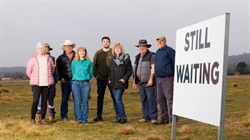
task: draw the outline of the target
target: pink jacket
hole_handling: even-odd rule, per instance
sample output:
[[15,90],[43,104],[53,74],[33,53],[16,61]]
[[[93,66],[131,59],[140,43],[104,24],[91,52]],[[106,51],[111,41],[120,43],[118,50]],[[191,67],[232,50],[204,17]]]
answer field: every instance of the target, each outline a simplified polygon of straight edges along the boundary
[[[30,80],[29,84],[32,85],[39,85],[39,65],[36,53],[35,55],[33,55],[30,59],[27,64],[26,71],[27,76],[31,79]],[[54,74],[54,66],[53,62],[49,56],[47,54],[46,58],[47,56],[48,73],[48,81],[49,85],[53,85],[54,83],[53,72]]]

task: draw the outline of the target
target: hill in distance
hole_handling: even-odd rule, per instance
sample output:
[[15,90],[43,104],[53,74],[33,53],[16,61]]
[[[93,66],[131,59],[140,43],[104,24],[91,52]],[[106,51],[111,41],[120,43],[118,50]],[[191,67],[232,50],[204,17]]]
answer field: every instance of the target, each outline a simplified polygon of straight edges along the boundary
[[[236,65],[240,62],[245,62],[249,67],[250,65],[250,53],[244,53],[242,54],[229,56],[228,59],[228,66],[238,66]],[[14,73],[18,72],[25,73],[26,69],[26,67],[18,66],[20,67],[0,67],[0,77],[1,77],[6,73]]]

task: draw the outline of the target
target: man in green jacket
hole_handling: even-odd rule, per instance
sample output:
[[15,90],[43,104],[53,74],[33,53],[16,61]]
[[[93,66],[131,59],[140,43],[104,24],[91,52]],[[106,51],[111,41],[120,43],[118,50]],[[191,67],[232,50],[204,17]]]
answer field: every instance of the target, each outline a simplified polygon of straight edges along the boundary
[[[102,42],[103,48],[99,50],[95,53],[93,61],[94,69],[94,77],[96,78],[97,82],[97,95],[98,93],[97,102],[97,114],[96,118],[93,119],[93,121],[101,121],[104,119],[102,118],[103,104],[104,96],[107,85],[111,93],[112,91],[110,86],[108,83],[108,76],[110,68],[110,64],[112,59],[112,50],[110,47],[110,38],[106,36],[102,38]],[[113,100],[112,93],[111,95],[111,96]]]

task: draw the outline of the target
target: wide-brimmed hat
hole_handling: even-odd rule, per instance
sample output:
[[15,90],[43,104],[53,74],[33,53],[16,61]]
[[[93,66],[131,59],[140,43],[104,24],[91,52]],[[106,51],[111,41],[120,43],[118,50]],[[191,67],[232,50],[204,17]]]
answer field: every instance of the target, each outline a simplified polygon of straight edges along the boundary
[[50,49],[48,50],[50,51],[54,49],[52,48],[51,48],[49,43],[44,43],[45,47]]
[[76,44],[72,42],[69,40],[65,40],[63,44],[61,44],[61,47],[64,51],[64,46],[68,45],[73,47],[71,48],[74,48]]
[[145,39],[141,39],[140,41],[139,39],[139,44],[135,46],[137,47],[141,46],[139,45],[146,46],[149,48],[151,47],[151,44],[147,44],[147,40]]

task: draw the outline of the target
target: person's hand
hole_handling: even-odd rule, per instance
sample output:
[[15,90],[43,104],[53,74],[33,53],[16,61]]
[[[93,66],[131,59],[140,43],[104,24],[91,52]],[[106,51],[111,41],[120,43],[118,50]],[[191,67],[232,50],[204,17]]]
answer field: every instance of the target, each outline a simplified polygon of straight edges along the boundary
[[150,79],[147,84],[146,87],[148,86],[152,86],[153,84],[153,80]]
[[125,80],[121,79],[119,81],[123,83],[125,83]]
[[137,86],[133,80],[133,82],[132,86],[134,90],[135,88],[136,90]]
[[61,80],[61,83],[66,83],[66,81],[63,77]]

